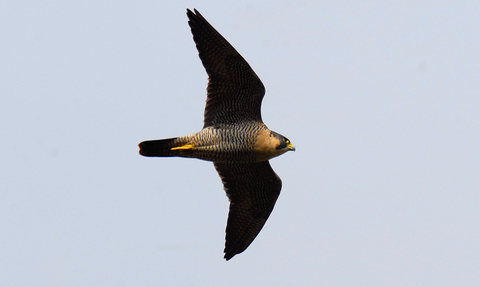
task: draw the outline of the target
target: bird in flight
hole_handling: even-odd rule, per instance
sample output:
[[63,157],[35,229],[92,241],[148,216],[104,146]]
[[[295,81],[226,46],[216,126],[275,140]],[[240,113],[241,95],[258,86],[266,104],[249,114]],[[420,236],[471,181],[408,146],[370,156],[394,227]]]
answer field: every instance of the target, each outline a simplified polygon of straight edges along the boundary
[[267,128],[261,117],[261,103],[265,93],[264,85],[242,56],[218,33],[196,9],[192,11],[187,9],[188,22],[202,62],[209,77],[203,127],[199,132],[189,135],[166,139],[145,141],[139,144],[139,153],[144,156],[153,157],[185,157],[212,161],[222,181],[230,203],[226,232],[224,258],[228,260],[245,250],[252,242],[261,230],[272,211],[282,186],[281,180],[270,166],[269,160],[288,151],[295,151],[295,148],[287,138]]

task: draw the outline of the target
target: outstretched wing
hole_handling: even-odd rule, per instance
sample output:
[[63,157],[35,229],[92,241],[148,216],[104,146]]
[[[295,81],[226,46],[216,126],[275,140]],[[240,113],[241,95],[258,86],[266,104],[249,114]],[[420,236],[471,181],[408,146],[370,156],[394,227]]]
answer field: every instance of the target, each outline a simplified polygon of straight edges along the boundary
[[225,259],[228,260],[234,256],[244,251],[253,241],[264,225],[273,209],[280,192],[282,185],[281,180],[272,169],[268,161],[249,164],[225,164],[213,163],[222,180],[225,190],[230,201],[230,209],[226,228]]
[[216,124],[233,124],[247,120],[251,121],[262,122],[261,115],[261,103],[265,93],[265,89],[261,81],[245,60],[206,20],[197,10],[192,11],[187,8],[187,15],[196,46],[199,52],[199,56],[204,66],[209,77],[206,105],[204,115],[204,128]]

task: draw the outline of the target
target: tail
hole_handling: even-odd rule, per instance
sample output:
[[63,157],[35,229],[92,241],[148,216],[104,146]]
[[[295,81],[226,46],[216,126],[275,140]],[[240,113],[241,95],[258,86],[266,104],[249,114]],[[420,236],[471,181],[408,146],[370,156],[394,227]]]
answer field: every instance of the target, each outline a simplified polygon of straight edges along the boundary
[[140,155],[146,156],[157,157],[165,157],[180,156],[178,149],[187,149],[185,145],[183,145],[178,139],[180,138],[172,138],[168,139],[156,140],[145,141],[140,143],[139,146],[140,150],[139,151]]

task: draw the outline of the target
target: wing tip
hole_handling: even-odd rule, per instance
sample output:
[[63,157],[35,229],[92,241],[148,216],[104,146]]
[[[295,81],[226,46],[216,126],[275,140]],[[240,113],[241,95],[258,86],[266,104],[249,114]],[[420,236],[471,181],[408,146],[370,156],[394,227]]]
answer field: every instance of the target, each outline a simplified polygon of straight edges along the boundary
[[199,17],[203,18],[203,17],[197,9],[193,8],[193,13],[191,9],[187,8],[187,13],[186,13],[187,15],[190,19],[195,17]]
[[231,247],[229,251],[226,246],[224,252],[225,254],[224,253],[224,258],[227,262],[228,261],[238,254],[242,253],[245,250],[240,251],[234,250],[233,251]]
[[233,258],[236,254],[229,254],[225,253],[224,258],[227,262],[228,261]]

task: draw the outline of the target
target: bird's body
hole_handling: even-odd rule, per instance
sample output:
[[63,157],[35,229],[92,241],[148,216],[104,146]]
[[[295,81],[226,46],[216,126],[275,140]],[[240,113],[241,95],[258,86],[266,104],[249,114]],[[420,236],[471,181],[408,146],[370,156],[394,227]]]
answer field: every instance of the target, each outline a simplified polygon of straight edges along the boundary
[[141,144],[141,149],[142,155],[149,156],[174,156],[194,158],[220,163],[229,164],[243,164],[254,163],[268,160],[285,152],[276,148],[280,142],[279,135],[269,130],[264,124],[256,123],[247,123],[243,125],[222,125],[207,127],[196,133],[189,135],[171,139],[146,141]]
[[198,11],[193,12],[187,9],[187,14],[200,57],[209,77],[203,129],[195,134],[167,139],[145,141],[139,144],[140,154],[146,156],[169,157],[173,156],[195,158],[212,161],[221,178],[230,201],[230,210],[227,224],[225,254],[227,260],[246,249],[260,231],[272,211],[281,189],[281,181],[270,166],[268,160],[295,148],[288,139],[279,134],[268,129],[262,120],[260,110],[265,90],[260,80],[240,54],[205,20]]

